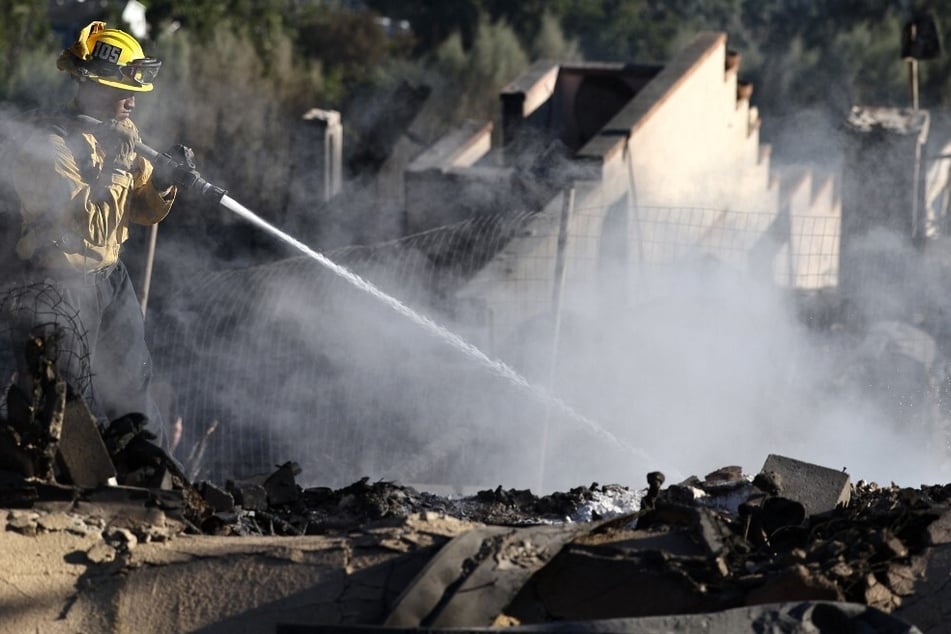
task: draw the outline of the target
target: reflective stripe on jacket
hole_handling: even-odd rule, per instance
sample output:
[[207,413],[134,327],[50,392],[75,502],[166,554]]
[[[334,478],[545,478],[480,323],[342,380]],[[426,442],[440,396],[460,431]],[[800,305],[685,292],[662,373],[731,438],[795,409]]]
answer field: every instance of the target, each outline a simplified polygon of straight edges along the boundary
[[[105,152],[92,133],[85,131],[75,118],[65,114],[61,122],[40,127],[25,143],[14,171],[14,185],[21,204],[22,230],[17,246],[17,256],[49,268],[90,272],[114,265],[118,259],[120,248],[129,236],[129,223],[149,225],[159,222],[168,214],[175,197],[174,187],[165,199],[151,184],[152,164],[143,157],[137,155],[129,172],[112,168]],[[130,119],[122,123],[136,128]]]

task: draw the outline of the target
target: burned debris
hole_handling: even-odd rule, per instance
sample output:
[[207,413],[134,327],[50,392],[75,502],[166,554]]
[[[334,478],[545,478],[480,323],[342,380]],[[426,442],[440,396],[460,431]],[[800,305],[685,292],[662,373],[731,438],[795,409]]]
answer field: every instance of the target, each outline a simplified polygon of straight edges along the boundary
[[[20,440],[4,453],[0,501],[9,509],[5,528],[26,535],[57,531],[101,536],[102,541],[83,555],[90,566],[122,566],[138,543],[167,540],[181,534],[323,536],[352,539],[361,534],[392,535],[404,553],[424,547],[426,563],[387,606],[385,624],[396,627],[478,627],[583,622],[726,613],[743,608],[763,620],[763,612],[747,607],[806,601],[817,606],[833,602],[838,620],[860,619],[874,631],[916,631],[893,629],[904,621],[930,627],[934,602],[946,600],[943,586],[926,585],[937,575],[949,573],[935,554],[951,545],[951,485],[912,489],[851,482],[845,473],[772,454],[753,478],[735,466],[666,486],[662,472],[647,473],[645,490],[597,484],[539,497],[527,490],[486,489],[470,496],[442,497],[390,482],[359,481],[339,489],[299,486],[300,467],[290,461],[257,478],[191,485],[175,462],[144,435],[141,420],[134,415],[114,422],[100,437],[110,465],[99,465],[99,478],[112,466],[115,481],[80,486],[66,468],[58,440],[80,417],[66,415],[66,396],[56,397],[51,408],[26,408],[27,420],[2,421],[9,443]],[[412,517],[447,517],[468,523],[469,528],[450,539],[406,541]],[[38,377],[42,394],[65,395],[54,374]],[[355,617],[353,624],[379,625],[378,616]],[[816,617],[814,611],[799,614],[800,623]],[[80,481],[96,472],[81,472]]]
[[[167,541],[181,535],[248,536],[316,536],[390,544],[393,555],[414,553],[426,563],[387,601],[385,613],[353,617],[355,623],[411,627],[479,627],[580,622],[726,612],[746,607],[795,601],[865,606],[847,618],[881,619],[882,631],[915,631],[890,629],[902,618],[928,631],[937,618],[934,606],[950,598],[934,580],[949,573],[946,550],[951,542],[951,485],[914,489],[852,482],[847,473],[772,454],[752,478],[735,465],[669,485],[661,471],[648,472],[643,490],[597,483],[543,496],[519,489],[487,489],[468,496],[440,496],[391,482],[363,479],[341,488],[299,486],[300,467],[291,460],[258,477],[192,484],[183,468],[154,442],[141,415],[129,414],[102,428],[55,370],[56,338],[36,337],[29,342],[30,380],[8,386],[6,416],[0,423],[0,505],[8,509],[6,529],[28,536],[59,531],[102,538],[84,552],[86,564],[121,569],[138,543]],[[468,526],[454,537],[420,539],[406,536],[416,518],[449,518]]]
[[3,454],[29,476],[37,476],[42,479],[52,480],[54,475],[54,459],[61,439],[66,405],[66,384],[56,370],[58,336],[46,338],[35,336],[28,341],[25,352],[26,363],[33,378],[31,388],[28,394],[15,385],[11,385],[8,392],[7,401],[10,422],[0,432],[0,442]]

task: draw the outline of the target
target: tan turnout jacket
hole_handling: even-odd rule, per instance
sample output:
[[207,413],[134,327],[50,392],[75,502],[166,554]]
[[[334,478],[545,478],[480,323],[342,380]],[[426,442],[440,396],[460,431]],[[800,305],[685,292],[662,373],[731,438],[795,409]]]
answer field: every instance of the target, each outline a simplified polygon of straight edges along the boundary
[[[14,171],[14,185],[20,200],[23,225],[17,247],[17,256],[53,270],[91,272],[116,264],[122,243],[129,237],[129,222],[145,225],[155,224],[167,216],[175,196],[174,187],[164,198],[151,184],[152,164],[143,157],[137,155],[130,172],[115,169],[89,128],[73,116],[65,113],[59,120],[50,119],[26,140]],[[136,126],[130,119],[119,125]]]

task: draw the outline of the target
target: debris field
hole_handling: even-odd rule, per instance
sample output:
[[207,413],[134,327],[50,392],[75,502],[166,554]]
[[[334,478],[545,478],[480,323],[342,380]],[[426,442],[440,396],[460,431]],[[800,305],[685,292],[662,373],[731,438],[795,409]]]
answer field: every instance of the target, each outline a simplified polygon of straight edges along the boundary
[[142,416],[128,415],[103,428],[44,360],[39,340],[32,392],[10,385],[5,419],[0,420],[0,509],[7,509],[1,552],[8,578],[0,593],[0,631],[251,631],[298,632],[357,631],[384,626],[390,631],[584,631],[649,632],[703,628],[709,632],[944,632],[951,614],[951,484],[912,488],[851,481],[849,474],[773,453],[754,474],[732,465],[672,484],[658,471],[646,473],[643,488],[597,483],[539,497],[528,490],[496,488],[465,496],[436,495],[394,482],[363,479],[341,488],[299,486],[300,467],[290,461],[259,477],[223,482],[189,482],[181,465],[151,441]]

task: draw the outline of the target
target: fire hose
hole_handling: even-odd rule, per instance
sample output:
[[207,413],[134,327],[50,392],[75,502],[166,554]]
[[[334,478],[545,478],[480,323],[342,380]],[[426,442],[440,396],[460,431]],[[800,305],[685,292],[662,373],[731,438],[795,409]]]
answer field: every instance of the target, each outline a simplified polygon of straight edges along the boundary
[[[167,154],[159,152],[140,141],[136,146],[137,152],[148,158],[156,170],[170,173],[187,166]],[[187,189],[201,197],[216,203],[220,203],[228,191],[211,183],[199,175],[196,171],[192,170],[194,180],[188,185]]]
[[[187,166],[168,154],[160,152],[140,141],[136,145],[136,152],[149,159],[155,169],[171,173],[176,170]],[[226,190],[211,183],[199,175],[197,171],[192,170],[194,177],[193,182],[189,184],[188,189],[218,204],[226,194]],[[87,115],[78,115],[79,119],[94,125],[101,125],[102,121]]]

